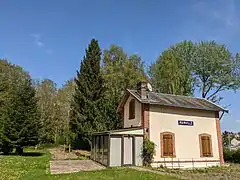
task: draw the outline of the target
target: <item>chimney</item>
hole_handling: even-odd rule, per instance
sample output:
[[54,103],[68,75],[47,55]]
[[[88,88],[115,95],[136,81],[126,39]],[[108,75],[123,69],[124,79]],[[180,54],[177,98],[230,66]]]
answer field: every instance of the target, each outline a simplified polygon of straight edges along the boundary
[[137,90],[140,95],[141,99],[147,99],[147,82],[143,81],[142,81],[138,83],[137,86]]

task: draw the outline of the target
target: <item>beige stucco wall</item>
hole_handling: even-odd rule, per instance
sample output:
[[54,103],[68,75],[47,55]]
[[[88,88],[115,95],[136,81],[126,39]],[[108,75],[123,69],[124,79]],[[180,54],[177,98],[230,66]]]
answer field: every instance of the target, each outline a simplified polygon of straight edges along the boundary
[[129,120],[129,102],[134,98],[130,95],[124,106],[124,128],[127,128],[132,126],[134,127],[141,126],[141,103],[139,102],[135,99],[135,119],[133,119]]
[[[165,158],[165,161],[169,160],[172,161],[206,160],[219,160],[218,141],[217,136],[215,112],[201,111],[180,108],[164,107],[151,105],[150,108],[150,138],[156,145],[156,154],[154,157],[154,161],[164,161],[164,158],[161,158],[160,137],[161,132],[169,131],[175,134],[175,142],[176,158]],[[206,133],[211,134],[212,138],[213,157],[203,158],[200,157],[200,153],[199,136],[202,133]],[[188,126],[178,125],[178,120],[185,120],[194,122],[194,126]],[[195,163],[195,165],[200,167],[205,166],[209,166],[205,163]],[[181,166],[192,166],[192,162],[187,165],[187,162]],[[207,164],[216,165],[220,163],[215,162],[213,163],[209,163]],[[171,162],[169,166],[172,166]]]

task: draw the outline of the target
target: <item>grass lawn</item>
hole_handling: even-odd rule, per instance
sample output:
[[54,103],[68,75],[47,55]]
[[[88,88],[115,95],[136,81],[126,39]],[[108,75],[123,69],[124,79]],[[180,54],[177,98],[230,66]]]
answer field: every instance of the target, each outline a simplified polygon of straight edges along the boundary
[[21,179],[26,180],[34,180],[41,179],[46,180],[50,179],[61,180],[61,179],[66,180],[121,180],[174,180],[174,178],[168,177],[146,172],[140,172],[132,169],[126,168],[108,168],[104,170],[92,172],[82,172],[70,174],[54,175],[50,175],[49,168],[50,153],[46,150],[42,150],[36,151],[32,149],[27,149],[25,156],[18,156],[12,155],[6,156],[0,155],[0,180],[17,180]]

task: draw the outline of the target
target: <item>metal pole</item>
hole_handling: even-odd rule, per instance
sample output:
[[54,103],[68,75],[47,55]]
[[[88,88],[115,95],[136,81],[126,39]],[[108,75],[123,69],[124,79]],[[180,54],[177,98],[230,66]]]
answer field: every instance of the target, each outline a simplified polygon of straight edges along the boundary
[[230,135],[228,131],[228,138],[229,148],[230,150],[231,146]]

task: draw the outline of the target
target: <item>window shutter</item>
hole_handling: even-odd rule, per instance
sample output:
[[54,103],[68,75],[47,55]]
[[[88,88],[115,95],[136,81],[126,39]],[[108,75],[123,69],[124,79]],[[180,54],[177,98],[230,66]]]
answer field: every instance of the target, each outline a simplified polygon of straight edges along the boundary
[[204,157],[208,157],[212,155],[211,148],[212,148],[211,145],[211,140],[210,136],[206,135],[202,135],[201,138],[202,153],[203,158]]
[[163,134],[163,155],[166,156],[173,156],[173,135],[169,134],[165,134],[164,136]]
[[135,119],[135,101],[133,98],[129,103],[129,119]]

